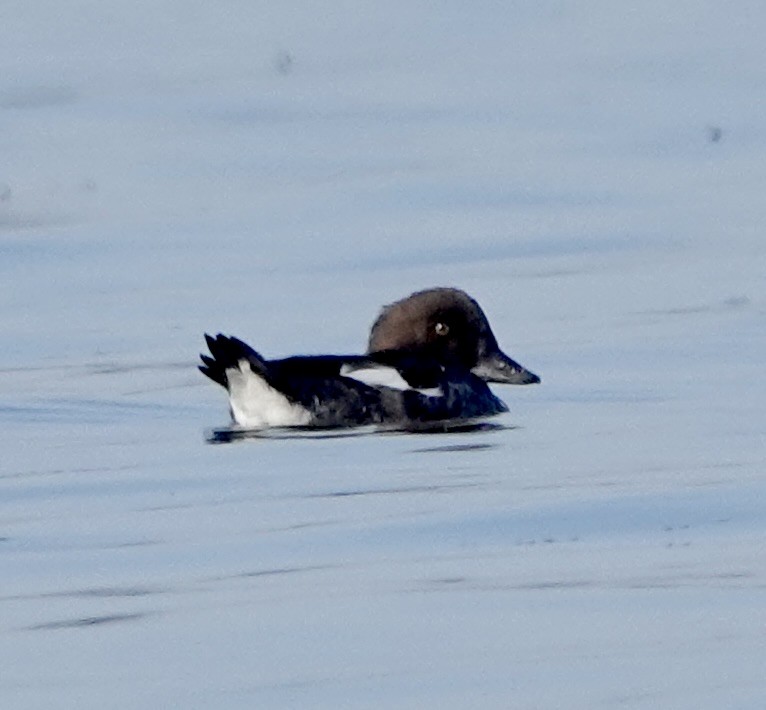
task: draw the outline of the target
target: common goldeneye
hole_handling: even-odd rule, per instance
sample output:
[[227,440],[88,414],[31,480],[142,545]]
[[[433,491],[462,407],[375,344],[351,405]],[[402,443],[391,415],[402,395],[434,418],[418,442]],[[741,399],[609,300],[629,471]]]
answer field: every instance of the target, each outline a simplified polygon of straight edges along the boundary
[[452,288],[434,288],[415,293],[384,308],[371,329],[367,355],[342,355],[298,356],[269,361],[240,339],[223,335],[205,336],[212,357],[203,354],[201,371],[228,391],[231,416],[235,423],[247,428],[304,426],[341,427],[377,424],[405,427],[436,422],[484,417],[507,411],[505,404],[491,392],[486,383],[531,384],[541,380],[502,352],[480,305],[463,291]]

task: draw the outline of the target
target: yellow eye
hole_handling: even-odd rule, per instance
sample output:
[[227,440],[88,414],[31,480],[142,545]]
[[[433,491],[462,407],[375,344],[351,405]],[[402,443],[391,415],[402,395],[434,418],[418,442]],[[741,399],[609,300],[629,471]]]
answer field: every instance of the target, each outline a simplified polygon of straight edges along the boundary
[[435,333],[440,336],[446,336],[449,332],[449,326],[442,322],[437,322],[434,327]]

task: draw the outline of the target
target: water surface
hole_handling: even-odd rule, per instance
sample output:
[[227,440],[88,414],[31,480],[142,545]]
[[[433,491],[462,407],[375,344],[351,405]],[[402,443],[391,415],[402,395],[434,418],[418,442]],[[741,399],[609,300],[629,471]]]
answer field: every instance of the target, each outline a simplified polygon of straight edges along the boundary
[[[610,3],[460,6],[329,4],[319,18],[301,4],[189,8],[171,1],[98,8],[78,2],[64,16],[50,3],[7,3],[0,26],[0,112],[4,159],[0,171],[0,442],[4,456],[0,469],[0,706],[16,708],[253,708],[760,707],[766,690],[763,659],[766,510],[763,371],[766,349],[764,124],[763,11],[747,4],[644,5],[631,11]],[[505,350],[543,376],[541,387],[496,387],[511,409],[488,426],[449,432],[278,432],[230,436],[224,395],[194,369],[205,330],[236,333],[268,356],[361,350],[380,306],[432,284],[461,286],[481,301]]]

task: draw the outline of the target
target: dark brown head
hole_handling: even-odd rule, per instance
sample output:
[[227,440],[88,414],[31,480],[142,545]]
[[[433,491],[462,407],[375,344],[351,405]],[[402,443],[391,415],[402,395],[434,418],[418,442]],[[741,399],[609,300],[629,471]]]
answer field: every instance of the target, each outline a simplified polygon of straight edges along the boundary
[[387,350],[421,350],[442,363],[461,366],[487,381],[514,384],[527,384],[539,382],[539,378],[511,359],[500,350],[486,317],[478,303],[461,290],[450,288],[434,288],[418,292],[385,307],[372,327],[367,352]]

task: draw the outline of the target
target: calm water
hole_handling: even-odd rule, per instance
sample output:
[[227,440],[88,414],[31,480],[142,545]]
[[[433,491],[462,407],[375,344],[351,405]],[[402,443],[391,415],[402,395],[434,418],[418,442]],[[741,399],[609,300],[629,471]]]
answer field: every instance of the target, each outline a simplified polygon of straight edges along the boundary
[[[508,708],[761,708],[765,694],[766,586],[766,405],[760,376],[766,356],[765,135],[763,10],[749,4],[646,5],[629,13],[613,4],[455,7],[330,4],[319,18],[300,4],[197,7],[168,2],[75,8],[63,18],[51,3],[6,3],[0,24],[2,161],[0,165],[0,445],[0,706],[11,708]],[[435,434],[276,432],[224,442],[215,433],[227,424],[225,396],[194,369],[204,330],[232,332],[268,355],[361,351],[381,305],[430,285],[458,285],[480,300],[504,349],[544,378],[541,387],[497,387],[512,411],[477,430]]]

